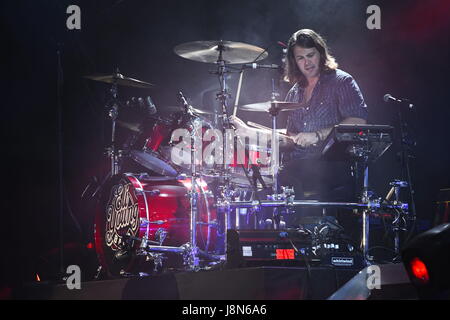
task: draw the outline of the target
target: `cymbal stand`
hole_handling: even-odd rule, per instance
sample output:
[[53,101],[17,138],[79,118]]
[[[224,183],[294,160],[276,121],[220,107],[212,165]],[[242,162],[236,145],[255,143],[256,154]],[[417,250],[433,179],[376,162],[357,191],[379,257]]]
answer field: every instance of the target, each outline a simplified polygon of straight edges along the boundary
[[[116,129],[116,122],[118,115],[118,108],[119,104],[118,97],[118,85],[116,79],[112,84],[110,91],[111,97],[110,101],[107,103],[106,107],[109,108],[108,116],[111,120],[111,144],[109,148],[107,148],[107,154],[110,158],[111,164],[111,176],[118,174],[120,169],[119,166],[119,157],[120,153],[116,149],[115,143]],[[116,69],[116,74],[119,74],[119,68]]]
[[[285,192],[281,194],[278,193],[278,183],[279,161],[279,145],[277,127],[277,117],[280,110],[276,102],[272,102],[271,107],[268,111],[272,117],[272,121],[271,152],[271,161],[273,185],[273,193],[270,197],[272,201],[282,200],[286,200],[288,196],[287,196]],[[274,208],[273,215],[274,226],[277,230],[280,225],[281,219],[279,212],[280,208]],[[275,101],[276,97],[275,91],[273,91],[272,96],[272,101]]]
[[191,143],[191,169],[192,173],[191,184],[191,189],[189,193],[190,199],[190,207],[191,211],[190,218],[190,250],[189,269],[196,272],[199,268],[199,254],[197,244],[197,228],[198,206],[198,194],[196,182],[197,177],[196,170],[195,156],[196,154],[196,147],[195,138],[196,130],[194,122],[192,120]]
[[363,188],[361,198],[361,202],[368,205],[366,209],[365,207],[362,212],[362,230],[361,249],[363,253],[363,259],[367,267],[372,264],[373,257],[369,257],[369,250],[370,228],[370,215],[373,210],[369,204],[371,203],[371,197],[372,193],[369,189],[369,169],[370,143],[367,139],[367,145],[360,149],[354,151],[354,155],[357,156],[356,164],[358,167],[358,162],[363,165],[364,172],[363,175]]
[[277,122],[277,117],[280,110],[276,102],[272,102],[269,112],[272,117],[272,136],[271,149],[272,153],[271,160],[272,169],[273,185],[273,195],[274,199],[272,200],[277,200],[278,196],[278,182],[279,160],[279,145],[278,141]]
[[198,206],[198,194],[196,181],[197,177],[196,168],[196,149],[197,145],[196,140],[196,135],[197,131],[196,124],[192,116],[190,107],[182,93],[183,92],[179,92],[179,97],[188,115],[191,128],[190,134],[191,168],[191,188],[189,192],[190,202],[190,241],[186,247],[186,260],[188,265],[188,269],[192,271],[199,271],[199,249],[197,245],[197,228]]
[[[228,92],[228,88],[226,79],[226,75],[230,72],[227,68],[226,62],[223,58],[223,52],[225,48],[222,39],[218,45],[219,56],[216,62],[217,66],[217,70],[211,73],[215,74],[219,77],[220,87],[220,92],[215,95],[220,102],[222,113],[222,126],[223,146],[223,150],[224,160],[229,151],[227,147],[227,129],[231,129],[231,125],[229,119],[227,108],[227,101],[230,96]],[[229,167],[227,161],[223,161],[222,172],[222,176],[225,177],[225,186],[229,186]],[[225,220],[225,238],[224,240],[227,244],[227,234],[226,230],[228,229],[231,219],[231,209],[226,209],[224,222]],[[231,142],[234,147],[234,136]]]

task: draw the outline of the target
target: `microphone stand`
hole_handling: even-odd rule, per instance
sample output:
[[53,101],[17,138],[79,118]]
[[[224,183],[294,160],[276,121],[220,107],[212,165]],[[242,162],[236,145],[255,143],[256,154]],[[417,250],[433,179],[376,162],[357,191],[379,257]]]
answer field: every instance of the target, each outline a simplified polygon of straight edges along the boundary
[[414,157],[411,152],[411,146],[416,143],[413,141],[409,141],[408,129],[408,125],[402,114],[402,111],[399,107],[398,111],[398,115],[400,124],[400,138],[401,152],[402,174],[406,175],[410,196],[411,219],[413,220],[413,225],[411,229],[410,236],[415,228],[416,219],[415,196],[414,186],[412,180],[409,160]]
[[64,199],[63,176],[63,153],[62,148],[63,144],[62,121],[62,105],[63,85],[64,81],[63,74],[63,69],[61,63],[61,53],[60,44],[58,44],[57,55],[57,104],[58,126],[58,156],[59,186],[59,253],[60,255],[59,268],[60,276],[65,275],[64,264],[64,238],[63,234],[64,214]]

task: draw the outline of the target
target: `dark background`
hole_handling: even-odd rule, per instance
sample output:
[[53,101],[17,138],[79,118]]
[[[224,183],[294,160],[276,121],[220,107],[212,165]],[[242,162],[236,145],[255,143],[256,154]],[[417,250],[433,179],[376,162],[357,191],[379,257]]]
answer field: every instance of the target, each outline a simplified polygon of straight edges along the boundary
[[[417,143],[412,167],[418,217],[426,222],[433,219],[434,205],[439,189],[450,186],[450,162],[448,125],[449,115],[448,71],[450,17],[450,4],[447,0],[411,1],[314,0],[296,1],[249,0],[207,1],[144,0],[126,1],[87,0],[83,1],[1,1],[2,47],[2,98],[3,162],[3,207],[0,226],[2,237],[1,283],[12,285],[35,280],[35,273],[45,268],[57,268],[57,260],[48,259],[48,252],[58,247],[59,187],[57,88],[57,51],[59,47],[63,74],[62,105],[64,208],[64,242],[89,242],[92,237],[91,224],[92,214],[80,205],[80,195],[90,176],[97,174],[103,162],[103,148],[107,143],[107,124],[104,120],[104,103],[108,86],[86,80],[81,76],[96,73],[111,73],[117,66],[124,75],[156,84],[155,88],[147,90],[123,89],[119,92],[122,98],[151,95],[158,108],[177,104],[176,94],[181,89],[195,106],[208,110],[218,108],[213,96],[218,90],[218,80],[207,72],[215,66],[182,59],[173,53],[173,47],[184,42],[203,40],[226,40],[244,42],[268,49],[269,56],[263,63],[280,63],[282,53],[277,41],[286,42],[292,33],[301,28],[311,28],[325,37],[342,69],[352,74],[359,84],[369,108],[369,123],[397,125],[397,106],[384,103],[382,98],[385,93],[410,98],[416,105],[415,113],[406,112]],[[245,73],[241,104],[270,100],[271,79],[279,80],[277,71],[256,70]],[[389,181],[401,177],[400,165],[396,155],[399,150],[398,142],[378,161],[371,171],[373,189],[380,195],[387,194]],[[382,30],[368,30],[366,26],[366,9],[371,3],[381,6]],[[66,25],[66,7],[75,3],[81,7],[81,30],[67,30]],[[237,112],[241,118],[269,125],[269,115]],[[229,78],[232,106],[238,78],[233,73]],[[281,85],[278,89],[283,97],[289,86]]]

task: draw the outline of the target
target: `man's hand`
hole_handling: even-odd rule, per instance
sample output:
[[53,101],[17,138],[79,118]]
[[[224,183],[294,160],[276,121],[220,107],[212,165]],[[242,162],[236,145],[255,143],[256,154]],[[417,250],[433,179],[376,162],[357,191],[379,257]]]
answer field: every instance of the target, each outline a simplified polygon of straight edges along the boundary
[[316,133],[315,132],[307,133],[303,133],[303,132],[298,134],[293,137],[293,141],[298,145],[302,146],[303,147],[308,147],[319,142],[319,140]]
[[237,130],[242,130],[243,132],[247,132],[249,128],[241,119],[235,116],[231,116],[229,117],[229,121],[236,129]]

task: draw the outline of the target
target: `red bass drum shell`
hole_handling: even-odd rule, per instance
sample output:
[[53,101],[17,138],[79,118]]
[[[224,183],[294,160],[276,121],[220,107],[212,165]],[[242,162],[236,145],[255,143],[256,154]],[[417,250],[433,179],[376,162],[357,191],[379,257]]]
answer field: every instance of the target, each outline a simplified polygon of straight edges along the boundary
[[[136,241],[130,246],[127,236],[142,238],[147,233],[149,241],[157,241],[158,230],[163,230],[167,232],[167,236],[162,245],[178,247],[189,242],[190,238],[190,202],[189,193],[191,189],[191,179],[180,180],[166,177],[151,177],[146,174],[138,175],[128,173],[115,176],[108,181],[103,188],[96,212],[95,225],[95,246],[100,263],[109,276],[118,277],[122,272],[131,273],[138,272],[145,257],[136,255],[141,241]],[[212,194],[207,189],[207,184],[198,178],[197,182],[198,200],[198,211],[197,244],[200,249],[209,252],[213,252],[216,246],[217,238],[217,217]],[[121,252],[127,253],[120,258],[116,256]]]

